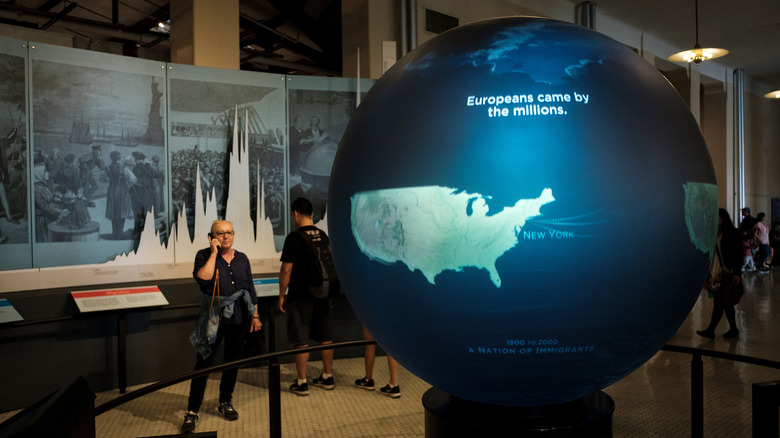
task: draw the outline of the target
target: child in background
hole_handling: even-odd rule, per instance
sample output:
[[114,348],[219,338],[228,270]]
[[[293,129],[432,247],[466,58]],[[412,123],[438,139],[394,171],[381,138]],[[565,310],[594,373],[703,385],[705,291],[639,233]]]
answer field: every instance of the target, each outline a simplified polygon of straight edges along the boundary
[[743,252],[744,260],[742,268],[742,272],[752,271],[756,271],[755,263],[754,263],[752,247],[753,243],[752,240],[752,236],[745,236],[743,239]]

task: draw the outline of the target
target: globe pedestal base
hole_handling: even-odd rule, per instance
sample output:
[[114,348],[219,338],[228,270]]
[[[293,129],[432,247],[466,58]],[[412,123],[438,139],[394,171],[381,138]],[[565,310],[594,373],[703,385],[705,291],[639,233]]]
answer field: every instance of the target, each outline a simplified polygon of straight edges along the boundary
[[451,395],[432,387],[423,396],[422,401],[425,408],[425,438],[491,436],[511,436],[557,438],[588,437],[612,437],[612,416],[615,407],[614,402],[608,395],[600,391],[573,401],[561,404],[537,407],[492,405],[465,400]]

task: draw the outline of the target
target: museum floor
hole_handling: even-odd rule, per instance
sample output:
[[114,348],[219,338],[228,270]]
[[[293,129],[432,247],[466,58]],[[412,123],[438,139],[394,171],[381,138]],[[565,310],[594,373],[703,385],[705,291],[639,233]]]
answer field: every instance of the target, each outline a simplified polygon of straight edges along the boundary
[[[352,382],[363,375],[362,358],[336,360],[334,372],[337,386],[332,392],[311,387],[311,396],[299,397],[286,391],[281,394],[283,437],[424,437],[424,411],[420,398],[430,386],[402,368],[400,374],[402,397],[395,399],[353,387]],[[618,438],[651,437],[690,437],[690,354],[661,351],[634,373],[604,390],[615,400],[616,408],[613,419],[614,436]],[[768,274],[750,273],[745,274],[746,294],[737,308],[737,317],[741,334],[737,339],[723,339],[722,335],[727,329],[724,317],[713,340],[700,337],[694,332],[709,321],[712,303],[705,294],[700,297],[690,315],[669,344],[696,347],[780,361],[777,334],[780,328],[780,299],[773,296],[780,291],[780,284],[774,285],[774,275],[780,276],[780,267]],[[780,371],[752,365],[704,357],[704,437],[751,437],[751,383],[780,380]],[[178,434],[183,417],[188,390],[188,382],[134,400],[96,418],[97,437],[140,437]],[[216,411],[218,379],[210,379],[196,432],[217,431],[219,437],[268,437],[268,417],[267,376],[264,368],[241,369],[233,403],[240,414],[238,421],[229,422],[218,416]],[[374,375],[378,385],[387,383],[387,361],[379,357]],[[282,366],[282,382],[285,389],[293,379],[294,370],[291,364]],[[118,395],[116,390],[98,394],[96,404],[100,404]],[[320,362],[310,365],[309,376],[314,377],[320,373]],[[0,421],[9,417],[12,413],[0,414]]]

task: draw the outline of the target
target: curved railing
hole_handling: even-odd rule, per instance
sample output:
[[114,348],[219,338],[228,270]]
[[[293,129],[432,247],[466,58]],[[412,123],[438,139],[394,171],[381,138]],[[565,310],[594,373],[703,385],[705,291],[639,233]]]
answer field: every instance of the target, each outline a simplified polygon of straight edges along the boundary
[[[688,354],[692,355],[691,366],[691,438],[703,438],[704,409],[703,388],[703,366],[702,357],[705,356],[756,365],[780,370],[780,362],[730,353],[704,349],[666,344],[662,347],[663,351],[675,352]],[[752,383],[752,429],[754,438],[772,437],[777,438],[780,434],[780,426],[778,426],[780,402],[780,382]]]
[[[376,344],[374,340],[357,340],[275,352],[254,356],[192,372],[148,385],[118,397],[95,407],[95,415],[99,415],[132,400],[159,390],[194,378],[212,373],[268,361],[269,389],[269,428],[271,437],[281,437],[281,386],[279,358],[301,353]],[[704,356],[755,365],[780,370],[780,362],[725,352],[667,344],[662,347],[663,351],[687,354],[691,355],[691,437],[696,438],[703,437],[703,426],[704,420],[703,409],[704,404],[703,391],[704,383],[702,359]],[[780,381],[773,382],[752,383],[752,420],[753,438],[780,437]],[[2,325],[6,327],[15,327],[56,322],[75,318],[71,316],[66,316],[30,321],[23,321]],[[197,305],[165,306],[164,310],[197,307]],[[123,318],[119,316],[120,327]]]
[[[375,344],[374,340],[359,340],[314,346],[259,355],[207,368],[155,383],[125,394],[95,407],[95,414],[99,415],[134,399],[193,378],[233,368],[250,365],[266,360],[270,361],[268,367],[269,395],[269,431],[271,437],[281,437],[281,386],[279,358],[300,353]],[[736,354],[668,344],[662,347],[663,351],[691,354],[691,437],[696,438],[703,437],[703,368],[702,357],[705,356],[756,365],[780,370],[780,362]],[[753,383],[753,437],[778,437],[778,407],[780,407],[780,382]]]
[[99,415],[130,401],[145,395],[194,378],[229,369],[255,364],[266,360],[270,361],[268,368],[268,378],[269,386],[268,390],[269,404],[269,429],[271,437],[281,437],[281,374],[278,359],[285,356],[317,351],[375,344],[375,340],[357,340],[299,348],[254,356],[206,368],[158,382],[149,385],[127,393],[95,407],[95,416]]

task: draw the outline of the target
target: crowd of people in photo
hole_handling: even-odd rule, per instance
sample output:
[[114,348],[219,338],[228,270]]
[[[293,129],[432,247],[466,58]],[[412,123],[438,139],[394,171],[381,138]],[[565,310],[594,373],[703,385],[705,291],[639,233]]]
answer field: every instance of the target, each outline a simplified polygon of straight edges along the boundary
[[93,220],[90,210],[96,208],[95,198],[101,186],[106,186],[104,218],[111,222],[111,232],[109,239],[122,240],[130,238],[125,232],[126,220],[133,220],[135,230],[147,211],[153,210],[158,218],[165,213],[165,165],[158,156],[153,156],[150,162],[142,151],[132,151],[123,156],[119,149],[109,153],[110,162],[106,165],[101,144],[93,144],[87,153],[77,156],[71,152],[62,157],[58,148],[52,149],[49,153],[39,150],[35,152],[33,173],[36,225],[36,242],[49,242],[49,226],[54,222],[73,231],[80,229]]
[[[266,217],[270,219],[276,234],[283,234],[283,219],[285,211],[284,184],[284,168],[280,165],[272,166],[260,165],[259,170],[254,162],[249,165],[250,171],[250,179],[251,187],[257,187],[258,179],[263,185],[263,190],[265,198],[265,211]],[[257,205],[257,197],[260,189],[250,191],[250,202],[253,207]]]
[[200,178],[202,195],[210,194],[213,190],[217,206],[224,206],[224,201],[227,194],[227,187],[225,178],[227,167],[227,153],[209,150],[203,151],[196,145],[191,149],[182,149],[171,154],[171,192],[174,211],[178,212],[186,208],[192,210],[195,205],[195,189],[196,177]]
[[[33,185],[36,242],[47,242],[51,240],[49,224],[56,223],[72,231],[80,230],[94,219],[95,197],[106,197],[105,217],[111,224],[111,232],[101,236],[114,240],[133,238],[124,228],[127,220],[134,221],[133,230],[137,230],[147,211],[154,209],[155,217],[162,217],[165,211],[166,164],[158,155],[148,159],[142,151],[125,152],[125,146],[109,152],[109,161],[104,158],[104,145],[95,143],[87,153],[62,153],[59,148],[37,150],[34,154]],[[175,214],[181,211],[186,204],[190,217],[195,204],[195,180],[199,176],[203,197],[213,192],[219,215],[224,215],[228,189],[227,170],[227,153],[201,149],[196,145],[191,149],[178,150],[171,155],[170,191]],[[17,135],[19,129],[15,128],[3,139],[0,170],[0,211],[9,224],[20,224],[25,217],[27,189],[25,176],[27,159],[26,142]],[[265,158],[262,164],[250,161],[250,187],[257,188],[258,178],[264,185],[266,217],[271,220],[276,234],[284,233],[285,201],[285,173],[283,156],[280,152],[278,157]],[[257,190],[250,190],[250,209],[256,218]],[[264,150],[272,150],[264,139],[262,144],[249,145]],[[9,238],[0,230],[0,244],[8,242]],[[213,135],[224,134],[222,126]]]
[[[218,215],[223,216],[227,198],[228,188],[227,170],[228,164],[228,156],[226,152],[219,152],[211,150],[202,150],[196,145],[191,149],[182,149],[171,154],[171,189],[174,211],[178,213],[185,208],[191,212],[195,205],[196,169],[199,169],[197,176],[200,178],[201,194],[207,202],[208,196],[213,192],[214,199],[210,201],[217,203]],[[257,164],[256,160],[252,160],[249,165],[250,197],[250,205],[254,214],[254,208],[257,204],[257,189],[258,169],[260,182],[264,184],[266,216],[270,218],[275,228],[283,225],[281,219],[284,213],[284,170],[280,158],[279,163],[271,164]]]

